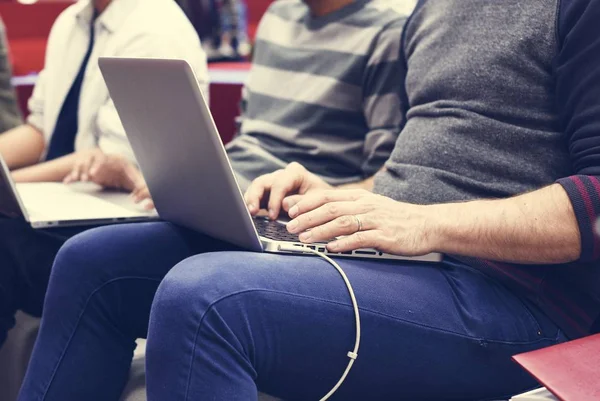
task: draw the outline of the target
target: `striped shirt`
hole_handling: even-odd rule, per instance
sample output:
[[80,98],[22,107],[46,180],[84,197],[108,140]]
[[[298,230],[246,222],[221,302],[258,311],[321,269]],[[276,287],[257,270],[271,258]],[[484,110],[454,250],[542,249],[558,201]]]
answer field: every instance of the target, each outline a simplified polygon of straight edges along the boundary
[[330,14],[314,18],[305,4],[299,0],[280,0],[273,3],[259,25],[252,70],[244,89],[243,116],[240,134],[227,147],[234,169],[248,180],[284,167],[295,160],[333,185],[358,181],[374,175],[389,157],[404,122],[400,103],[401,77],[399,73],[401,35],[404,23],[414,6],[414,0],[358,0]]

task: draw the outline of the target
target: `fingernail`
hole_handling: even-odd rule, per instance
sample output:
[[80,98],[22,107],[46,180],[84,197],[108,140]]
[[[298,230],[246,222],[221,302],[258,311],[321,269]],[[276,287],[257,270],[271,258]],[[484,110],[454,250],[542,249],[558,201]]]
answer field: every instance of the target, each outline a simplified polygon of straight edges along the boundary
[[335,251],[339,248],[339,244],[337,242],[333,242],[329,244],[327,245],[329,246],[327,246],[329,250],[334,251]]
[[293,233],[298,226],[298,221],[294,220],[293,220],[288,223],[287,228],[289,232]]
[[88,176],[87,174],[83,174],[81,177],[82,182],[83,181],[87,181],[88,180]]
[[300,234],[299,238],[302,242],[306,242],[310,240],[312,236],[312,233],[309,231],[308,231],[301,234]]
[[299,210],[298,206],[294,206],[290,209],[289,214],[289,216],[293,218],[298,214]]
[[269,209],[268,213],[270,218],[272,219],[276,219],[277,217],[276,213],[275,212],[273,209]]

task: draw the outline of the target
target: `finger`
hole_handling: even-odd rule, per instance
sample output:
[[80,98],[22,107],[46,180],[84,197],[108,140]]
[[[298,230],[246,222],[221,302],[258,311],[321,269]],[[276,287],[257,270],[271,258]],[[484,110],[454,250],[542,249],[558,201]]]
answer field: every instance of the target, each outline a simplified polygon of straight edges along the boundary
[[149,190],[148,189],[148,187],[145,182],[138,183],[140,184],[135,187],[132,191],[131,194],[134,198],[136,194]]
[[123,159],[122,163],[123,167],[123,180],[121,183],[121,188],[127,191],[131,191],[143,185],[145,185],[145,181],[140,171],[134,164],[127,160]]
[[149,190],[147,187],[146,187],[139,190],[134,193],[134,199],[135,203],[139,203],[147,199],[150,199],[151,197]]
[[297,204],[290,208],[289,212],[290,218],[295,218],[300,215],[316,209],[328,203],[344,201],[355,201],[369,193],[368,191],[360,190],[337,190],[333,190],[313,191],[308,193],[299,200]]
[[324,225],[337,219],[348,218],[354,223],[354,228],[357,228],[357,223],[353,215],[362,214],[366,212],[366,206],[360,203],[354,202],[331,202],[316,209],[298,216],[287,224],[287,228],[290,233],[296,234]]
[[76,181],[77,181],[77,179],[74,172],[72,171],[63,179],[63,183],[66,184],[70,184]]
[[78,160],[74,165],[70,173],[67,178],[68,178],[68,183],[72,183],[75,182],[80,181],[81,177],[81,160]]
[[370,230],[368,231],[363,231],[332,241],[327,245],[327,249],[331,252],[339,253],[366,248],[372,248],[379,249],[384,246],[384,239],[379,230]]
[[251,214],[254,215],[259,212],[261,202],[264,197],[266,192],[270,190],[273,180],[274,173],[270,174],[264,175],[254,180],[249,187],[246,192],[244,196],[247,207]]
[[145,210],[150,211],[155,209],[155,205],[152,199],[147,199],[146,204],[145,202],[144,208]]
[[304,178],[308,171],[298,163],[291,163],[288,167],[277,175],[274,180],[270,193],[268,207],[269,217],[272,219],[276,219],[281,211],[284,198],[298,190],[302,185]]
[[152,199],[148,188],[146,186],[142,187],[139,187],[132,191],[131,196],[135,204],[142,204],[143,208],[148,211],[155,209],[155,205]]
[[338,237],[351,235],[357,233],[361,227],[362,230],[369,230],[375,227],[368,222],[368,217],[365,215],[360,215],[361,223],[360,228],[358,221],[354,215],[346,215],[335,219],[322,225],[319,225],[300,234],[299,238],[301,242],[311,243],[318,242],[327,242],[335,240]]
[[88,157],[84,158],[78,168],[81,181],[88,181],[90,177],[90,168],[98,157],[99,156],[94,153],[93,153]]
[[299,195],[294,195],[288,196],[283,200],[282,205],[284,210],[289,213],[290,209],[300,201],[305,195],[301,195],[297,194]]
[[91,157],[89,162],[88,165],[88,174],[90,175],[94,175],[98,173],[103,167],[106,161],[106,156],[103,154],[99,155],[95,155]]
[[[104,181],[106,157],[103,155],[97,155],[91,159],[86,171],[82,174],[82,178],[84,181],[91,180],[99,184],[100,184]],[[84,164],[84,170],[86,167]]]

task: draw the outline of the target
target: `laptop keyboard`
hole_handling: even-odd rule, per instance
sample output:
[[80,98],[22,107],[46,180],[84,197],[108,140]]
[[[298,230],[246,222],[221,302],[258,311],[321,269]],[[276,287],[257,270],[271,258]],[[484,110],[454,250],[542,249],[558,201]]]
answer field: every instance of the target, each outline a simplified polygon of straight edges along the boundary
[[294,242],[299,242],[298,235],[289,233],[286,228],[285,224],[262,217],[255,217],[254,221],[258,234],[263,237],[273,240],[277,241]]

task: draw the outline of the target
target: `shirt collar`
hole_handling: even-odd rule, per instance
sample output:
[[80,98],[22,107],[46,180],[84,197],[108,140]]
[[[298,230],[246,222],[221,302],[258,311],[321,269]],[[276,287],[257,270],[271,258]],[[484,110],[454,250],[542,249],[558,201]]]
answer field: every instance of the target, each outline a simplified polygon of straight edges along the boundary
[[[102,14],[97,19],[98,24],[102,25],[106,30],[112,33],[116,32],[122,25],[138,2],[138,0],[113,0]],[[92,20],[94,12],[92,0],[80,0],[72,7],[75,7],[75,14],[78,21],[84,25],[89,26]]]

